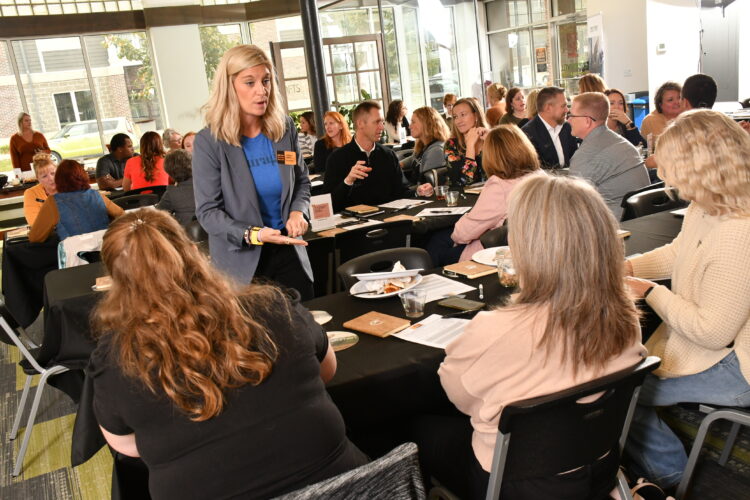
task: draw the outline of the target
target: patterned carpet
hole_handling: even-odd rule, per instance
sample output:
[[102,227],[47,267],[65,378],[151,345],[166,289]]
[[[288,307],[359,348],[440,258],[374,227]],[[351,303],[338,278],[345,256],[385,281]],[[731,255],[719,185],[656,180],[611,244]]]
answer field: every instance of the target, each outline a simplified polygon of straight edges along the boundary
[[[112,458],[107,448],[103,448],[93,459],[75,469],[70,467],[70,447],[75,409],[73,402],[63,393],[51,387],[45,389],[22,473],[18,478],[11,478],[11,471],[25,430],[22,426],[16,441],[9,441],[10,431],[26,377],[17,365],[19,354],[16,348],[0,343],[0,435],[2,439],[0,459],[0,500],[69,500],[100,500],[110,498]],[[744,428],[741,432],[727,467],[720,467],[716,462],[729,428],[723,423],[714,426],[695,475],[691,499],[750,500],[750,429]],[[676,407],[668,410],[663,415],[689,447],[703,416],[698,412]],[[33,339],[41,338],[41,326],[38,322],[27,330]],[[23,425],[28,415],[24,415]]]

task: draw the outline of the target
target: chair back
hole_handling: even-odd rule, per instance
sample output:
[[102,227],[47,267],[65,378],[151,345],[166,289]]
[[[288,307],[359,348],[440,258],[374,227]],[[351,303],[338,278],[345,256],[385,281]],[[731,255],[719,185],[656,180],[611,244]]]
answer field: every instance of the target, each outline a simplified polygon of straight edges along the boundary
[[23,329],[10,312],[5,304],[4,300],[0,298],[0,341],[6,344],[15,346],[20,350],[22,355],[37,372],[41,372],[43,369],[36,360],[30,351],[30,346],[23,342],[22,338],[24,333]]
[[358,499],[362,498],[377,499],[403,499],[422,500],[426,497],[421,475],[418,458],[418,450],[415,443],[404,443],[377,460],[334,477],[293,492],[277,497],[277,500],[308,500],[324,498],[331,499]]
[[484,248],[491,248],[501,246],[508,246],[508,233],[507,218],[502,226],[485,232],[479,239]]
[[151,193],[153,194],[137,194],[119,197],[111,201],[125,210],[129,210],[157,204],[160,199],[158,195]]
[[368,226],[337,234],[335,238],[335,268],[344,263],[356,257],[384,249],[406,247],[410,247],[410,237],[412,230],[412,221],[406,220],[387,223],[375,226]]
[[[499,421],[499,429],[491,471],[487,499],[498,499],[500,494],[502,480],[516,480],[534,477],[547,477],[593,463],[608,452],[619,452],[624,445],[637,398],[638,390],[646,375],[658,367],[661,360],[657,357],[649,357],[638,365],[578,386],[552,394],[516,402],[504,408]],[[598,393],[603,393],[601,397],[590,403],[577,403],[581,399]]]
[[433,187],[446,184],[448,173],[448,167],[439,167],[437,168],[431,169],[424,172],[423,176],[424,178],[424,182],[430,183]]
[[687,206],[688,202],[680,199],[670,197],[665,187],[657,187],[659,188],[646,189],[631,195],[626,195],[623,199],[622,206],[624,209],[621,218],[622,221],[668,210],[672,210],[682,208]]
[[420,248],[405,248],[400,248],[386,249],[360,256],[346,262],[338,267],[337,272],[345,290],[350,289],[358,280],[352,276],[355,274],[374,272],[379,272],[390,271],[398,260],[407,269],[416,269],[421,268],[427,270],[432,268],[433,266],[429,253],[425,250]]
[[92,253],[101,251],[103,239],[106,229],[95,231],[96,232],[87,233],[66,238],[58,244],[58,265],[59,269],[68,268],[88,264],[92,262],[85,257],[93,256]]
[[161,185],[159,186],[149,186],[130,190],[125,192],[120,192],[114,193],[109,197],[113,201],[119,198],[130,196],[138,194],[153,194],[157,195],[160,200],[166,190],[167,186],[165,185]]

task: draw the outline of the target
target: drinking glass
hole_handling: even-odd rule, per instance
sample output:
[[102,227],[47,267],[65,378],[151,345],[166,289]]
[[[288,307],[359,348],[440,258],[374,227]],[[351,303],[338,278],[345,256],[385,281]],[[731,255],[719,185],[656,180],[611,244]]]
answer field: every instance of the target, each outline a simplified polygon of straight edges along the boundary
[[449,191],[446,196],[446,205],[449,207],[453,207],[457,206],[459,197],[460,195],[459,191]]
[[446,196],[448,192],[448,187],[446,186],[436,186],[435,189],[436,200],[441,201],[446,199]]
[[509,249],[505,248],[500,248],[496,253],[496,259],[498,276],[500,283],[503,287],[507,287],[511,288],[518,286],[518,279],[513,265],[512,256]]
[[426,300],[426,292],[423,290],[408,290],[402,292],[399,294],[406,316],[410,318],[417,318],[424,315],[424,308]]

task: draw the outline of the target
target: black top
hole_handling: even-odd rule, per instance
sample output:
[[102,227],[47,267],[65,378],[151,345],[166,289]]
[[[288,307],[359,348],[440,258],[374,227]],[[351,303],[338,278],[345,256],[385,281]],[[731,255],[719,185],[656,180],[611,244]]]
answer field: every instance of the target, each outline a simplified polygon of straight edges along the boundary
[[117,160],[111,153],[101,157],[97,162],[96,169],[96,178],[106,177],[109,174],[115,181],[123,178],[124,169],[128,158],[121,160]]
[[569,166],[570,160],[578,146],[578,140],[572,136],[570,123],[565,122],[560,132],[559,137],[562,147],[565,161],[565,165],[559,165],[559,159],[550,134],[542,120],[541,116],[538,115],[522,127],[522,128],[534,146],[536,150],[543,168],[557,168]]
[[195,202],[193,184],[193,178],[180,182],[175,185],[168,185],[164,194],[157,205],[158,208],[170,212],[181,225],[185,226],[195,218]]
[[[401,198],[414,196],[402,171],[395,153],[377,143],[368,158],[367,154],[361,150],[353,139],[350,143],[333,152],[328,159],[324,182],[324,191],[331,194],[334,211],[339,211],[349,206],[361,204],[376,205],[389,202]],[[344,180],[356,163],[361,160],[367,161],[367,165],[373,168],[365,179],[356,181],[352,186],[345,185]]]
[[320,363],[328,349],[327,335],[302,306],[294,304],[290,320],[271,310],[254,310],[257,319],[268,327],[280,353],[271,373],[259,386],[247,385],[226,392],[226,405],[218,416],[202,422],[193,422],[163,395],[153,395],[139,381],[125,377],[118,368],[115,354],[111,352],[111,341],[107,336],[101,339],[91,358],[89,372],[94,384],[94,411],[100,425],[114,434],[123,435],[135,432],[138,449],[149,470],[149,489],[153,498],[268,498],[306,486],[366,463],[366,457],[346,438],[343,419],[328,395],[320,378]]
[[327,160],[330,154],[338,148],[327,148],[324,139],[320,139],[315,142],[313,160],[313,168],[310,173],[324,173],[326,169]]

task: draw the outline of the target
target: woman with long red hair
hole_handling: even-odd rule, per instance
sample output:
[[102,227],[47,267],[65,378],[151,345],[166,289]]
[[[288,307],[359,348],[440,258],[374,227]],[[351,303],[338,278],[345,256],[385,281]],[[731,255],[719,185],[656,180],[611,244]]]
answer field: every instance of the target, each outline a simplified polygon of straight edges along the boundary
[[334,111],[327,111],[324,116],[324,125],[325,135],[315,143],[313,167],[314,171],[320,173],[325,172],[328,155],[336,149],[350,142],[352,137],[349,127],[343,116],[339,113]]
[[41,242],[46,240],[55,229],[61,241],[68,237],[105,229],[110,221],[123,213],[123,209],[113,203],[98,191],[91,190],[88,176],[81,164],[74,160],[63,160],[56,169],[54,179],[56,188],[56,192],[47,198],[41,208],[32,226],[28,236],[31,242]]
[[119,218],[103,236],[102,259],[112,278],[112,286],[94,313],[99,339],[88,370],[94,385],[94,412],[109,446],[126,455],[142,458],[149,470],[149,488],[152,498],[270,498],[311,484],[366,463],[367,459],[345,436],[344,421],[323,386],[335,373],[336,359],[325,332],[299,303],[296,290],[288,296],[275,286],[254,284],[237,288],[213,268],[175,220],[163,211],[142,209]]
[[162,139],[158,133],[151,131],[144,133],[140,140],[140,156],[134,156],[128,160],[125,167],[122,186],[124,191],[152,186],[161,186],[169,184],[169,177],[164,168],[164,160],[165,154]]

